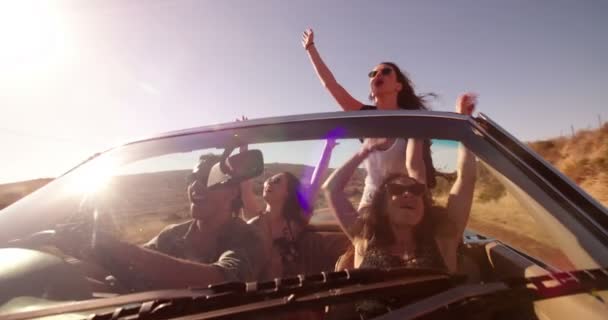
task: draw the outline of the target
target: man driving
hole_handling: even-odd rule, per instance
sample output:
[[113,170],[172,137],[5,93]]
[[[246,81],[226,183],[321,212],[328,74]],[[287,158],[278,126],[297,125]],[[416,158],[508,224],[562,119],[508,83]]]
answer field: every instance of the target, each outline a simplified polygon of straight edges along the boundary
[[180,224],[168,226],[142,247],[120,241],[104,233],[99,233],[92,254],[93,258],[99,262],[121,281],[134,279],[136,284],[128,283],[140,289],[159,289],[201,286],[228,281],[250,281],[258,279],[264,259],[261,242],[257,233],[241,219],[237,217],[240,179],[226,172],[230,166],[231,157],[223,165],[217,155],[203,155],[191,174],[187,190],[190,203],[191,220]]

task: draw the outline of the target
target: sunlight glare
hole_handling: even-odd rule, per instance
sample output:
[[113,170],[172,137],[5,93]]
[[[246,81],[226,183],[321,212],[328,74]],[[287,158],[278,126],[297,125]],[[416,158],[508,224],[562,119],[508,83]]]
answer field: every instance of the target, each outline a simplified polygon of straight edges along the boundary
[[54,2],[42,1],[0,1],[0,70],[2,70],[4,81],[14,83],[18,81],[28,82],[37,78],[52,70],[53,67],[66,57],[68,49],[67,29],[64,21],[56,8],[52,6]]
[[73,182],[68,187],[68,192],[87,195],[101,192],[111,179],[116,172],[117,168],[117,161],[113,158],[99,159],[89,166],[78,171],[78,175]]

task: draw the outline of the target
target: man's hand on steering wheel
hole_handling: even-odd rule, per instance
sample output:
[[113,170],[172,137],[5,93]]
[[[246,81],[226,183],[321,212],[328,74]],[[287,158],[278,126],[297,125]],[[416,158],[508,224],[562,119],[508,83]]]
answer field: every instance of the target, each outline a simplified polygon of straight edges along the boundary
[[95,262],[99,262],[101,258],[99,248],[108,246],[118,241],[115,237],[104,231],[95,228],[90,224],[81,223],[77,224],[63,225],[57,227],[53,245],[65,253],[80,259]]

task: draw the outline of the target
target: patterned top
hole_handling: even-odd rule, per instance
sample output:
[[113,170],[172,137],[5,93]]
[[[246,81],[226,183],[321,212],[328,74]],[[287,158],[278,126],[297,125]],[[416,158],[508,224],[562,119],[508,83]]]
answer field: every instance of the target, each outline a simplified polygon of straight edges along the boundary
[[404,257],[395,256],[382,249],[378,248],[374,246],[368,247],[364,255],[363,259],[359,268],[371,268],[388,269],[398,267],[420,268],[429,269],[447,270],[442,258],[438,251],[437,247],[431,243],[424,245],[422,245],[415,255]]
[[[270,227],[270,220],[265,213],[251,219],[248,223],[256,228],[262,236],[266,254],[269,258],[264,268],[265,272],[263,279],[273,279],[277,277],[282,277],[293,276],[299,274],[312,274],[332,270],[337,259],[346,249],[350,245],[350,241],[342,234],[324,234],[317,232],[305,230],[293,235],[289,232],[285,233],[282,237],[276,239],[272,239],[272,233]],[[280,269],[273,268],[273,262],[278,263],[274,259],[280,259]],[[281,274],[275,274],[278,270]],[[292,236],[296,236],[294,240]]]
[[[414,269],[435,269],[443,271],[447,271],[447,267],[443,261],[443,259],[439,252],[437,247],[433,241],[427,241],[418,247],[416,254],[406,257],[400,257],[392,254],[383,249],[373,246],[368,247],[364,254],[363,259],[359,268],[372,268],[387,269],[401,267],[406,267]],[[364,300],[356,303],[356,310],[360,317],[364,319],[371,318],[387,312],[398,307],[400,305],[398,297],[393,299],[371,300]]]

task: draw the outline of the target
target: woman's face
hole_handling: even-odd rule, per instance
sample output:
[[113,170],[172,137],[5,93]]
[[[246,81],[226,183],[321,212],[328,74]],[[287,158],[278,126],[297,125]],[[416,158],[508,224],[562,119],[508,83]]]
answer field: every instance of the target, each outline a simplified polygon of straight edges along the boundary
[[395,69],[389,65],[384,64],[380,64],[375,67],[372,70],[369,74],[370,84],[371,91],[373,96],[376,97],[388,94],[397,94],[402,88],[402,84],[397,81],[397,75]]
[[277,205],[286,199],[288,193],[287,186],[287,178],[285,174],[279,173],[269,178],[264,182],[263,195],[264,200],[271,205]]
[[424,205],[423,196],[426,189],[425,185],[419,183],[414,179],[407,177],[400,177],[390,181],[385,185],[386,191],[387,211],[389,218],[391,224],[399,226],[406,226],[413,227],[419,224],[422,220],[424,216]]

